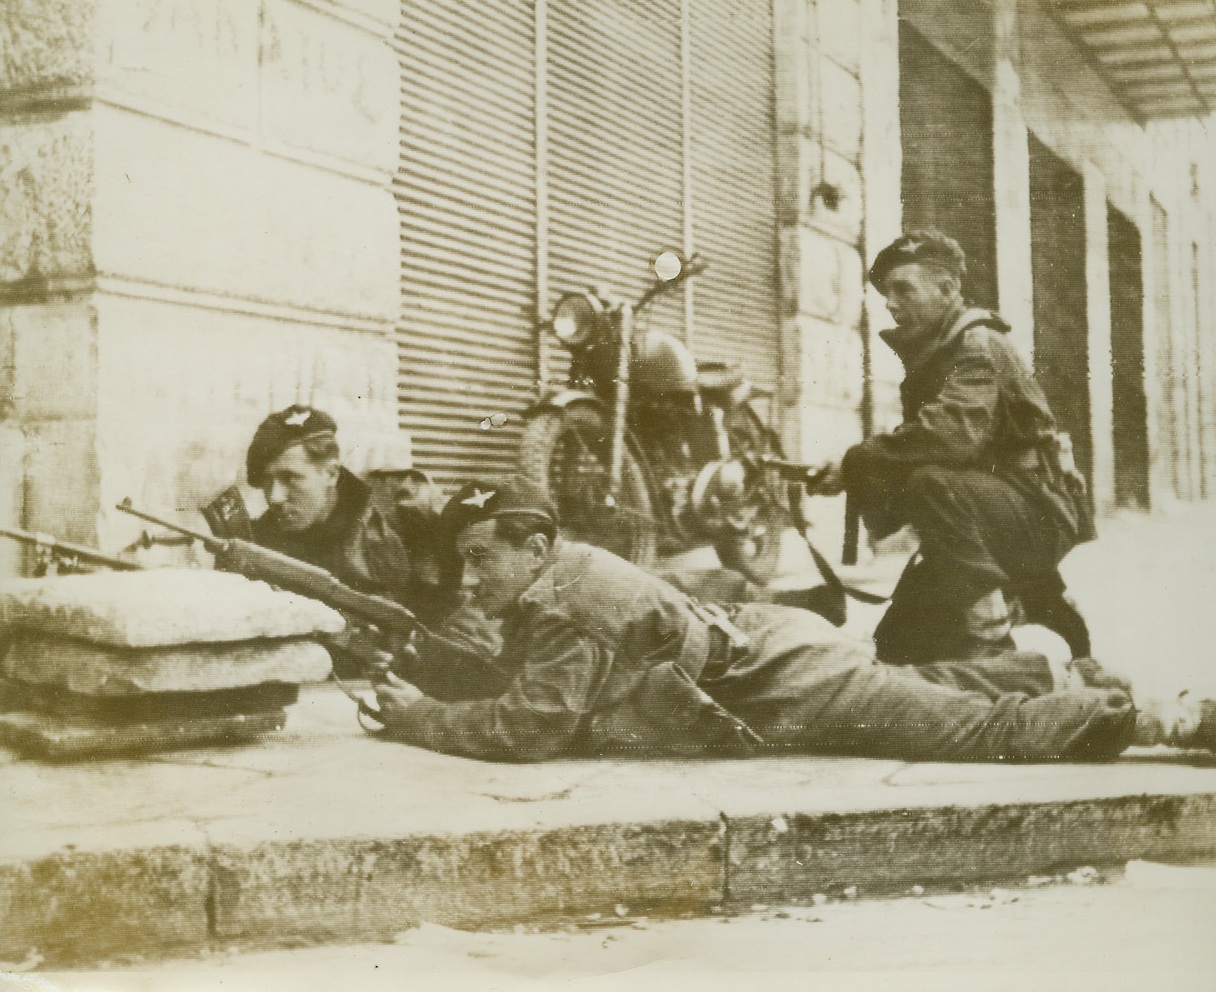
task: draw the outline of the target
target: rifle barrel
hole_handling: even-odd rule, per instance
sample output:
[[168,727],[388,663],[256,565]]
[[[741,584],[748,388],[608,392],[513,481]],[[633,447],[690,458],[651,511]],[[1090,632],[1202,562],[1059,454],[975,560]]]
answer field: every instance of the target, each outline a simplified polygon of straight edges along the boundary
[[0,527],[0,535],[35,547],[46,548],[51,554],[63,557],[73,557],[85,562],[102,565],[115,570],[143,570],[140,564],[113,557],[92,548],[60,540],[50,535],[3,527]]
[[186,536],[203,544],[210,551],[214,551],[225,543],[213,535],[206,534],[156,516],[134,507],[129,499],[125,499],[115,506],[121,511],[136,517]]

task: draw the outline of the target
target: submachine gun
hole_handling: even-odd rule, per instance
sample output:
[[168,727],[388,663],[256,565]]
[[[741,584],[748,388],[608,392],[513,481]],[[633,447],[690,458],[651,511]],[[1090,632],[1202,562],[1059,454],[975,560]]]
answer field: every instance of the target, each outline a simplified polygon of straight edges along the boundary
[[[362,627],[407,640],[416,635],[438,637],[424,627],[414,614],[399,603],[382,596],[360,592],[343,583],[328,571],[241,538],[223,538],[197,531],[137,509],[127,499],[116,506],[119,510],[199,542],[210,553],[215,556],[216,567],[325,603]],[[349,646],[323,640],[327,647],[341,649],[346,656],[354,655],[373,680],[384,678],[390,667],[389,659],[379,657],[380,652],[352,651]],[[335,682],[359,707],[360,714],[384,723],[378,711],[347,688],[335,674]]]

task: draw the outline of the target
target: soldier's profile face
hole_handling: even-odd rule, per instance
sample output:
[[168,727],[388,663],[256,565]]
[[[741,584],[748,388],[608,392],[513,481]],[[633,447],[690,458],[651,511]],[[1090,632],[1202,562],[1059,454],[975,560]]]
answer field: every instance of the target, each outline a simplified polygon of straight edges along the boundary
[[908,331],[918,331],[937,326],[953,303],[949,280],[941,268],[917,262],[912,262],[894,267],[886,276],[882,290],[888,309],[899,328]]
[[268,505],[268,511],[281,529],[292,533],[305,530],[323,521],[332,510],[336,499],[338,465],[335,460],[315,465],[301,446],[296,445],[287,449],[269,463],[264,472],[262,490]]
[[495,520],[485,520],[466,528],[457,539],[457,548],[463,563],[463,587],[472,594],[473,603],[488,617],[496,617],[512,605],[533,582],[544,563],[548,546],[544,538],[537,535],[520,547],[497,535]]

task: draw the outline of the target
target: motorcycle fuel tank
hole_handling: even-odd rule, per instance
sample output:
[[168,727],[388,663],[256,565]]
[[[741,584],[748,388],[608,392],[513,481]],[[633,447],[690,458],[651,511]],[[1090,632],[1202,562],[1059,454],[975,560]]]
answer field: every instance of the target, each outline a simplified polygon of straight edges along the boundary
[[655,393],[696,393],[698,375],[696,362],[691,352],[685,344],[673,336],[660,332],[648,332],[635,340],[630,367],[630,380],[633,387]]

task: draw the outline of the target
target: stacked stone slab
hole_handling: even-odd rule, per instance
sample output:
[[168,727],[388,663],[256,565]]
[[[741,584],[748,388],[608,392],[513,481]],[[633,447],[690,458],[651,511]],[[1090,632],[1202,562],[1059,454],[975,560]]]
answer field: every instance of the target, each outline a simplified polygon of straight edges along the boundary
[[321,603],[228,573],[191,569],[159,569],[140,572],[103,573],[10,581],[0,591],[0,676],[0,741],[25,754],[60,759],[241,741],[283,728],[286,708],[297,700],[300,683],[325,678],[331,659],[316,637],[344,629],[342,616]]

